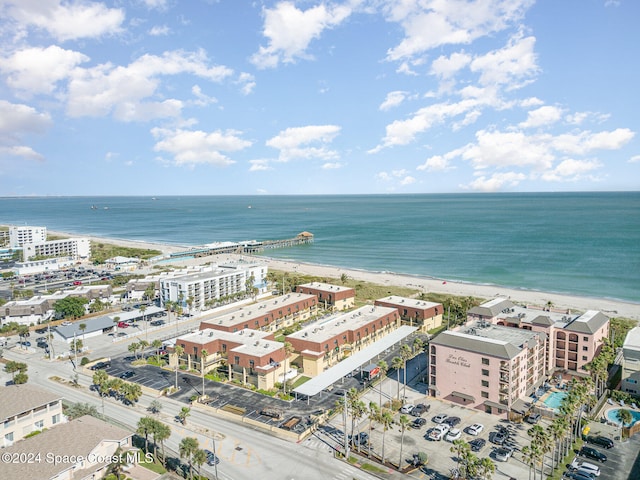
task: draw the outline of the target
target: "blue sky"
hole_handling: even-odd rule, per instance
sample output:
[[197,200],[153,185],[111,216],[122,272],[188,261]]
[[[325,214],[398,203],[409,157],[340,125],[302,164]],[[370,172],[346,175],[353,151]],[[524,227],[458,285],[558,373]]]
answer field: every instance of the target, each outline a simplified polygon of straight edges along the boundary
[[636,0],[347,0],[343,1],[139,0],[102,2],[83,0],[0,0],[0,195],[126,195],[424,193],[458,192],[636,190],[640,188],[640,143],[638,138],[640,102],[640,3]]

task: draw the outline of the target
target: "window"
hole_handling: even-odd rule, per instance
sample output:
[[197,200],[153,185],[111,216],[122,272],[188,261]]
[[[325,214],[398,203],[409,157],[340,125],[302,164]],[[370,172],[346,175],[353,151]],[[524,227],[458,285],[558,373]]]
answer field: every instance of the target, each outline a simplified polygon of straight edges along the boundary
[[485,369],[482,369],[482,375],[485,376],[489,376],[489,370]]
[[481,393],[481,397],[484,398],[488,399],[489,397],[489,392],[483,391]]
[[226,353],[227,347],[227,345],[226,344],[222,344],[222,352],[225,353]]
[[587,356],[582,356],[582,360],[585,361],[587,361]]
[[55,424],[60,423],[60,414],[56,414],[51,417],[51,423],[55,425]]
[[44,421],[42,420],[40,420],[34,423],[34,427],[37,429],[42,429],[44,426]]
[[5,434],[5,440],[9,442],[13,442],[14,436],[13,432],[12,432]]
[[489,382],[485,380],[482,380],[482,386],[488,388],[489,386]]
[[583,341],[588,342],[589,340],[589,338],[585,336],[584,338],[583,336]]
[[489,365],[490,363],[489,359],[487,358],[482,358],[482,364],[485,365]]
[[582,349],[584,351],[588,351],[588,346],[583,346]]
[[250,360],[249,362],[249,366],[252,371],[255,367],[255,363],[254,360]]
[[240,361],[240,360],[239,356],[234,356],[234,361],[235,365],[239,365]]

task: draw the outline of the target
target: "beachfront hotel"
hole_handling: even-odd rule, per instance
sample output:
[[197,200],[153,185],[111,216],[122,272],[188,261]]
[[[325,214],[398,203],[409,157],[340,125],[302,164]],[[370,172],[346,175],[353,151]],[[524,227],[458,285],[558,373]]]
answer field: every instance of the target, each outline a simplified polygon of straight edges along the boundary
[[546,333],[495,325],[486,321],[480,320],[443,332],[431,340],[429,347],[429,363],[430,395],[489,413],[504,415],[511,411],[518,400],[529,395],[546,380],[545,365],[545,353],[547,338]]
[[47,227],[23,226],[9,226],[9,246],[12,248],[17,248],[22,247],[27,244],[40,243],[46,242],[47,238]]
[[430,330],[440,327],[442,323],[443,306],[439,303],[429,302],[421,300],[397,296],[390,296],[374,301],[375,305],[390,307],[398,309],[402,322],[411,326],[418,326],[422,332],[426,333]]
[[[284,378],[285,358],[284,343],[275,341],[272,333],[248,329],[244,329],[234,332],[229,332],[207,328],[177,338],[176,343],[184,349],[184,353],[179,360],[180,365],[185,365],[188,370],[197,370],[202,374],[226,365],[229,380],[253,385],[260,389],[268,390],[274,387],[276,382],[282,382]],[[176,356],[170,355],[170,366],[175,367]]]
[[229,332],[236,332],[247,328],[270,332],[274,332],[281,328],[293,326],[295,323],[307,320],[311,317],[316,315],[318,310],[317,296],[299,293],[291,293],[254,304],[236,308],[221,315],[217,315],[202,320],[200,326],[201,330],[209,328]]
[[41,242],[25,243],[23,246],[23,260],[26,261],[34,257],[72,257],[76,260],[85,260],[91,257],[91,247],[89,238],[79,238],[70,238]]
[[396,308],[377,306],[365,306],[350,312],[335,314],[326,319],[312,324],[292,334],[286,336],[286,341],[291,344],[295,353],[294,362],[302,365],[305,376],[315,377],[347,356],[368,346],[400,327],[400,317]]
[[588,311],[582,314],[573,314],[569,311],[529,306],[524,307],[513,304],[510,300],[499,297],[469,310],[467,314],[468,321],[482,321],[505,326],[545,333],[549,339],[544,358],[547,375],[557,371],[570,377],[574,373],[584,373],[584,366],[590,362],[599,352],[604,340],[609,336],[609,318],[601,312],[593,310]]
[[342,286],[318,282],[303,284],[296,286],[296,292],[307,294],[316,295],[320,304],[324,305],[325,309],[329,306],[334,310],[346,310],[355,306],[355,291],[353,288]]
[[219,265],[191,273],[160,279],[160,298],[162,306],[170,301],[179,303],[183,308],[188,305],[187,301],[192,302],[189,308],[197,311],[205,309],[209,303],[244,293],[255,295],[260,295],[266,293],[267,283],[267,265],[258,263],[238,262],[238,263]]
[[628,332],[622,347],[622,375],[620,387],[620,391],[635,395],[640,395],[640,327],[634,327]]

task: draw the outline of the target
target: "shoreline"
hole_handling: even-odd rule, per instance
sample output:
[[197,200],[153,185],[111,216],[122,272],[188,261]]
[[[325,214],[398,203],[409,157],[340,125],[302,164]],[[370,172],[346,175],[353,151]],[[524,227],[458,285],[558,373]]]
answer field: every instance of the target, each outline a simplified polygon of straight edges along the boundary
[[[349,278],[382,285],[399,286],[411,288],[427,293],[431,292],[465,297],[470,296],[482,298],[489,300],[498,296],[507,297],[515,303],[519,303],[542,307],[551,302],[554,309],[583,311],[598,310],[610,317],[622,317],[640,321],[640,304],[616,299],[600,298],[507,287],[489,284],[479,284],[441,279],[433,277],[385,271],[378,272],[352,268],[310,263],[291,260],[285,260],[259,255],[242,255],[228,254],[171,262],[175,265],[194,265],[214,262],[223,259],[231,260],[242,258],[249,258],[263,262],[273,269],[322,277],[340,278],[345,273]],[[58,231],[50,231],[51,235],[66,236],[80,236],[88,238],[93,242],[108,243],[125,247],[153,249],[166,253],[182,251],[191,247],[137,240],[119,239],[89,235],[70,234]]]

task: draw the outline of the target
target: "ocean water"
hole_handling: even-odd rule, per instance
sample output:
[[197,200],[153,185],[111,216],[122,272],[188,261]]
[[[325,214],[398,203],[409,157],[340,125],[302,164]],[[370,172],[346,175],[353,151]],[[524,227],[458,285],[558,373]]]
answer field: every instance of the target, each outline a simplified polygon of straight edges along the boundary
[[389,271],[452,280],[534,290],[619,299],[640,303],[640,192],[590,193],[452,194],[426,195],[254,196],[56,197],[0,198],[0,224],[45,226],[49,229],[81,234],[191,246],[220,241],[263,240],[289,238],[307,230],[315,235],[314,245],[267,251],[269,256],[300,261],[375,271]]

